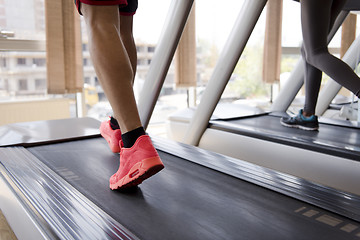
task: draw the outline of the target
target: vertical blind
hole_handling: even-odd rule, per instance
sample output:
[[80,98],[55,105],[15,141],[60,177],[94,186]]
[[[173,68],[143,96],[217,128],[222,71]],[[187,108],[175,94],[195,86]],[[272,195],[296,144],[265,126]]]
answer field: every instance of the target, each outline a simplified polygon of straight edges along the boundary
[[54,1],[50,0],[45,0],[46,28],[46,40],[47,62],[48,93],[53,94],[60,94],[81,92],[83,87],[83,70],[82,49],[80,25],[80,17],[74,5],[74,2],[70,0],[58,0]]

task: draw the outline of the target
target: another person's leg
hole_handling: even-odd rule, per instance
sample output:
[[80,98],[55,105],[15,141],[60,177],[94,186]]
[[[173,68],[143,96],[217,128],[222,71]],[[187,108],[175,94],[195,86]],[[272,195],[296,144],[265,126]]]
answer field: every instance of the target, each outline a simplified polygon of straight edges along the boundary
[[[308,117],[315,114],[316,105],[321,84],[322,75],[322,71],[314,67],[310,64],[306,62],[306,56],[305,51],[303,46],[301,50],[303,58],[305,61],[305,76],[304,80],[305,86],[305,102],[303,110],[303,116]],[[328,34],[331,30],[335,22],[337,17],[342,9],[343,6],[341,2],[334,2],[331,6],[328,32],[326,38]],[[322,6],[326,8],[326,4]],[[303,30],[306,31],[306,29]]]
[[342,8],[346,1],[342,0],[319,0],[315,1],[311,0],[301,0],[301,19],[303,34],[304,45],[306,54],[306,61],[313,66],[325,73],[340,84],[353,92],[356,96],[360,96],[360,79],[348,65],[341,60],[335,57],[328,52],[327,43],[327,35],[332,23]]
[[[315,114],[315,110],[316,106],[322,78],[322,72],[305,61],[304,78],[305,94],[305,101],[303,111],[303,115],[306,117],[310,117],[310,116]],[[306,56],[303,48],[302,47],[302,51],[303,59],[305,60]]]
[[[143,180],[151,176],[162,169],[163,165],[149,137],[145,133],[140,120],[134,95],[132,86],[136,67],[134,60],[134,48],[136,56],[136,50],[135,46],[128,42],[124,44],[123,39],[129,39],[124,35],[132,26],[132,15],[125,18],[120,17],[119,10],[117,5],[104,6],[81,4],[81,11],[84,16],[88,32],[90,52],[95,70],[106,95],[112,107],[116,119],[122,132],[122,142],[125,147],[121,149],[120,158],[120,166],[118,170],[110,179],[110,187],[113,189],[122,188],[140,184]],[[121,33],[121,27],[125,30]],[[120,20],[124,20],[122,24]]]
[[317,118],[314,114],[321,82],[321,72],[324,72],[337,82],[351,91],[359,98],[360,92],[360,79],[348,65],[341,60],[333,56],[328,52],[327,43],[327,36],[333,25],[338,15],[346,1],[342,0],[300,0],[301,6],[301,20],[304,44],[304,48],[302,52],[306,62],[305,71],[305,103],[304,110],[300,110],[299,114],[294,117],[281,119],[281,124],[288,127],[300,128],[306,130],[318,130],[318,122]]
[[[322,78],[322,71],[315,67],[307,61],[309,59],[308,55],[309,43],[313,43],[312,47],[316,46],[320,49],[327,49],[327,36],[333,26],[336,19],[342,8],[342,3],[333,4],[331,0],[324,0],[326,1],[319,0],[319,2],[313,4],[310,9],[310,5],[306,8],[302,6],[301,13],[301,18],[304,43],[301,52],[305,62],[305,72],[304,76],[305,90],[305,101],[304,108],[300,110],[298,115],[293,117],[285,117],[281,119],[281,124],[288,127],[300,128],[304,130],[318,130],[318,118],[314,115]],[[322,12],[316,11],[321,4]],[[319,21],[314,28],[312,23],[315,21]],[[306,4],[305,0],[301,0],[301,4]]]

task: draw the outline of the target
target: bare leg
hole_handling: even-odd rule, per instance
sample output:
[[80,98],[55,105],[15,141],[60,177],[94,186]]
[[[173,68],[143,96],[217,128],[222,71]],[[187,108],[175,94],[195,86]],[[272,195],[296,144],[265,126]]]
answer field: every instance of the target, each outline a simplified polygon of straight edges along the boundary
[[[89,45],[93,63],[101,84],[114,112],[114,116],[118,121],[122,134],[142,126],[139,116],[132,86],[134,77],[134,57],[129,57],[128,51],[131,52],[130,44],[125,45],[121,36],[120,26],[124,26],[120,20],[125,19],[119,15],[118,6],[101,6],[82,4],[82,11],[86,24],[89,37]],[[123,21],[132,24],[132,19],[127,19]],[[124,27],[124,30],[129,29]]]
[[131,66],[135,77],[137,66],[137,52],[136,47],[133,36],[133,16],[124,16],[120,15],[120,35],[130,60]]
[[132,16],[120,17],[119,9],[117,5],[105,6],[87,5],[82,3],[82,11],[86,24],[89,36],[89,42],[90,52],[97,75],[114,112],[114,116],[118,123],[122,132],[121,141],[118,141],[121,146],[120,155],[120,164],[116,173],[111,176],[109,181],[111,189],[121,189],[131,187],[141,183],[164,168],[164,166],[156,150],[152,144],[150,137],[146,134],[141,124],[133,91],[133,82],[137,64],[136,49],[132,34]]

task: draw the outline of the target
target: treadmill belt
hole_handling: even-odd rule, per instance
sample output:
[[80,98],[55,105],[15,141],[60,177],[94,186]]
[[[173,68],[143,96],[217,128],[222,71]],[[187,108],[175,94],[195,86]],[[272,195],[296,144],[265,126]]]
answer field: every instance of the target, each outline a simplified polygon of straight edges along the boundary
[[[119,162],[119,155],[110,151],[105,140],[101,138],[94,138],[26,148],[34,155],[73,186],[95,204],[141,239],[275,239],[360,239],[360,226],[357,222],[306,203],[214,170],[210,169],[161,151],[159,153],[165,165],[165,169],[135,188],[129,191],[113,191],[109,189],[109,177],[118,170]],[[359,230],[347,230],[352,226],[358,226]]]
[[267,114],[261,114],[248,117],[225,120],[214,120],[209,123],[211,128],[261,139],[280,143],[324,153],[359,161],[360,159],[360,129],[356,127],[335,125],[337,124],[321,123],[319,125],[319,131],[306,131],[299,129],[285,127],[280,124],[280,117],[275,115]]

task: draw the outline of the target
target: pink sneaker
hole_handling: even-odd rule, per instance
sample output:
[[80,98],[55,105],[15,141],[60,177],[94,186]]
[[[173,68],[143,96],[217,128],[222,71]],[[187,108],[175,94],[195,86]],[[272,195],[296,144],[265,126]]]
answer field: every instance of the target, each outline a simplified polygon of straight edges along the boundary
[[107,141],[110,148],[112,152],[117,153],[119,153],[121,148],[119,144],[121,139],[121,133],[120,129],[113,130],[110,125],[110,120],[109,120],[101,123],[100,128],[100,132],[103,138]]
[[120,157],[120,165],[118,170],[110,179],[110,187],[112,190],[117,189],[122,189],[138,185],[148,178],[155,174],[164,168],[164,166],[156,150],[153,146],[150,137],[147,135],[143,135],[138,138],[133,147],[129,148],[121,148]]

